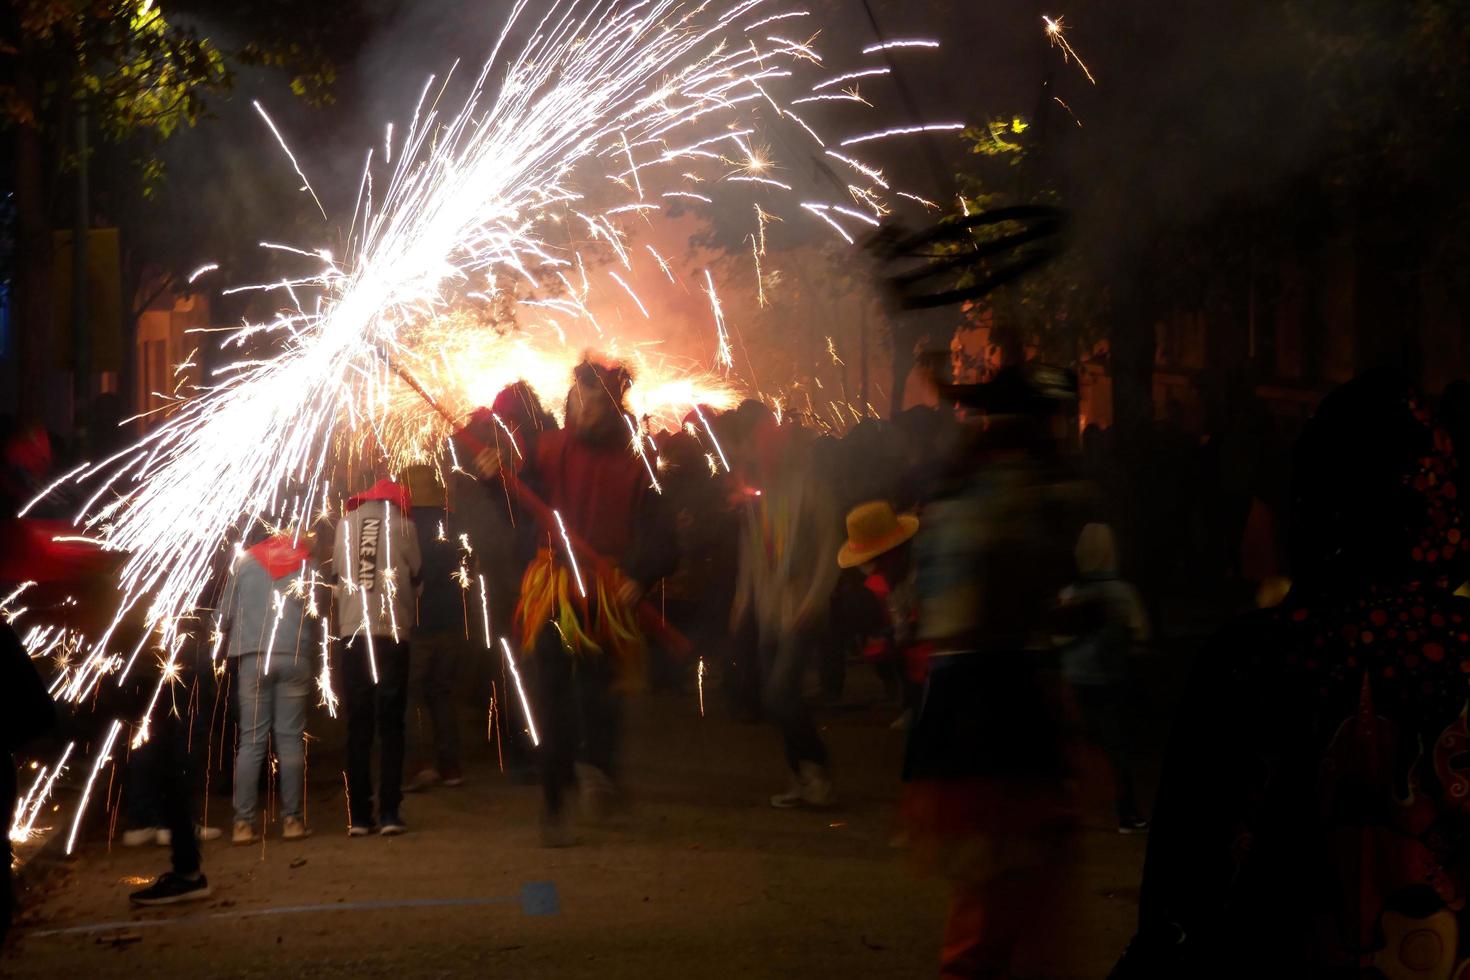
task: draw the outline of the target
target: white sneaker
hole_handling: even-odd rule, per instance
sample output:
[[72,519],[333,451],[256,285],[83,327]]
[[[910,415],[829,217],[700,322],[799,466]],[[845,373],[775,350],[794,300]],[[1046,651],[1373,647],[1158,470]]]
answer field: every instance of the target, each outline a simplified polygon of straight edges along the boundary
[[311,835],[311,831],[300,817],[287,816],[283,819],[281,836],[283,840],[288,841],[302,840]]
[[[200,841],[211,841],[219,839],[223,836],[223,832],[218,828],[196,825],[196,839]],[[171,830],[167,828],[158,828],[155,833],[154,840],[159,847],[167,847],[171,845]]]
[[833,806],[836,802],[835,786],[827,770],[823,767],[811,764],[812,773],[804,780],[804,801],[807,806],[821,809]]
[[776,808],[796,808],[801,807],[824,808],[834,805],[836,801],[835,787],[826,769],[816,763],[802,762],[790,787],[785,791],[771,797],[770,804]]
[[604,822],[611,816],[616,803],[617,791],[612,779],[602,770],[589,764],[577,763],[575,767],[581,802],[583,816],[595,822]]
[[150,827],[126,830],[121,837],[122,846],[132,848],[154,842],[161,828]]
[[786,791],[771,796],[770,805],[774,808],[786,809],[799,807],[803,805],[803,787],[797,779],[793,778]]
[[251,822],[236,820],[233,825],[231,841],[233,845],[249,845],[255,843],[257,839]]

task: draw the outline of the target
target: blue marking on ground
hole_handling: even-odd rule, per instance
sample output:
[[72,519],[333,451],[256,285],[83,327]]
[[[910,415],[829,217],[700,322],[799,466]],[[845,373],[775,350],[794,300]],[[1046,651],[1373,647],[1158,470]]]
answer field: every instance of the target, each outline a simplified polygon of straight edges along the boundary
[[500,896],[477,898],[445,899],[386,900],[246,909],[170,918],[127,920],[34,931],[27,934],[32,939],[207,922],[216,920],[279,916],[323,912],[464,907],[496,905],[518,905],[525,916],[546,916],[558,914],[560,910],[559,897],[554,881],[524,883],[518,896]]

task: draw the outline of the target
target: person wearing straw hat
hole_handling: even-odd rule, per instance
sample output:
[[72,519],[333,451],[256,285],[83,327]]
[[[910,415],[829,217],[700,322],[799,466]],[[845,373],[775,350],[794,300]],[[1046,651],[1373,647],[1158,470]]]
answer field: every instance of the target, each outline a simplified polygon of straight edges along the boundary
[[866,571],[865,567],[910,541],[919,528],[919,518],[907,514],[899,515],[887,501],[869,501],[851,509],[846,519],[848,537],[838,552],[838,566],[843,569],[860,568]]
[[910,542],[919,529],[919,518],[909,514],[898,514],[887,500],[875,500],[860,504],[849,512],[846,519],[848,538],[837,553],[837,565],[843,569],[858,569],[863,576],[862,590],[857,594],[869,597],[866,610],[858,614],[859,622],[847,623],[867,639],[863,655],[875,664],[886,683],[901,691],[903,713],[893,725],[896,730],[906,729],[917,701],[924,670],[924,650],[915,643],[917,627],[917,600]]

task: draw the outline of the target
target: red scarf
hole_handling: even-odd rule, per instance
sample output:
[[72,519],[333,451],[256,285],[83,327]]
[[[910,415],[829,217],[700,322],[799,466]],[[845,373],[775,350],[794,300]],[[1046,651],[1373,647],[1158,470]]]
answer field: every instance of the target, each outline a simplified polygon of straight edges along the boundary
[[281,534],[271,537],[255,545],[247,550],[247,554],[260,563],[273,581],[299,569],[310,558],[310,552],[305,546],[290,535]]
[[411,512],[411,497],[408,489],[386,478],[380,480],[371,487],[348,498],[345,509],[352,512],[367,501],[384,500],[396,505],[407,515]]

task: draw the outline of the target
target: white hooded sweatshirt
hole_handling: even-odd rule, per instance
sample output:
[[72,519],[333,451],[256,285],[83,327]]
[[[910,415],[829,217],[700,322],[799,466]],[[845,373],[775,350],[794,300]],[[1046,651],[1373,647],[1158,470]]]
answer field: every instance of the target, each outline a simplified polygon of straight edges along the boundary
[[421,558],[415,524],[399,507],[385,500],[368,500],[344,515],[337,526],[333,563],[339,579],[336,597],[339,633],[345,640],[362,633],[397,641],[406,640],[416,620],[416,597],[420,586]]

